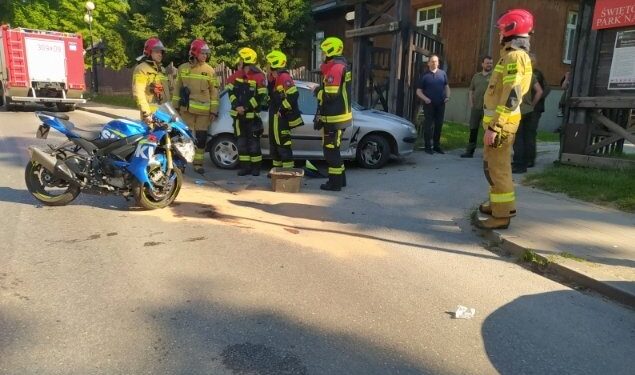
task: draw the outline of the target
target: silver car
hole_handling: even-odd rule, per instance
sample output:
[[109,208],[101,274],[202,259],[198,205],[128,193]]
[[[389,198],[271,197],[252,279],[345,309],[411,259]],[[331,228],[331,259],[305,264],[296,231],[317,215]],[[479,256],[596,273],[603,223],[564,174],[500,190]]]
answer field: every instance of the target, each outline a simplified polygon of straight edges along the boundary
[[[402,157],[412,153],[417,136],[415,126],[410,122],[400,117],[381,111],[363,108],[353,103],[353,124],[342,133],[341,153],[343,160],[356,160],[362,167],[374,169],[383,167],[388,161],[391,156]],[[313,129],[313,120],[317,107],[317,101],[314,95],[314,90],[319,86],[313,82],[295,81],[296,85],[299,91],[299,106],[305,124],[292,130],[293,152],[294,159],[303,159],[316,160],[323,159],[321,132]],[[222,91],[220,101],[219,118],[210,125],[208,132],[208,144],[207,149],[214,164],[220,168],[227,169],[235,168],[238,163],[238,155],[235,138],[233,132],[232,120],[229,114],[230,104],[227,93]],[[268,121],[268,112],[262,111],[261,116],[264,127],[264,133],[261,139],[262,154],[266,159],[269,154]]]

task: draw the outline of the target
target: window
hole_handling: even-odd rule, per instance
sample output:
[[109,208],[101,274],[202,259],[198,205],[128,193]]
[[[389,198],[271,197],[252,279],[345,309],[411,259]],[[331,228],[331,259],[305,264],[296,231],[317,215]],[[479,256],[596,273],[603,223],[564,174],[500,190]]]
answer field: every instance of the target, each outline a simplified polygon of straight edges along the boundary
[[417,10],[417,18],[416,23],[417,27],[435,35],[440,35],[441,27],[441,5],[437,5],[429,7],[423,8]]
[[317,100],[313,92],[308,89],[300,88],[298,89],[299,93],[298,104],[300,110],[302,114],[309,115],[313,115],[317,113]]
[[571,64],[575,48],[576,34],[576,29],[578,21],[578,11],[569,11],[568,13],[566,29],[565,30],[564,45],[563,62],[567,64]]
[[319,31],[321,32],[316,32],[313,41],[312,51],[312,55],[311,70],[315,70],[319,69],[320,65],[322,62],[322,51],[320,47],[321,44],[324,39],[324,31]]

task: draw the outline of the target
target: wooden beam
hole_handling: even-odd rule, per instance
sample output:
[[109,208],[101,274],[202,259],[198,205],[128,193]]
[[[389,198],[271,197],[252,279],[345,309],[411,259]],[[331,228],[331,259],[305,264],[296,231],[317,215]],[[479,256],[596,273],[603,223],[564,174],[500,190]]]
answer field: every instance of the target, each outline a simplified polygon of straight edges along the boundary
[[596,113],[592,113],[591,116],[592,119],[599,122],[608,128],[613,132],[621,136],[625,139],[634,144],[635,144],[635,135],[632,134],[625,129],[620,126],[606,117],[600,114]]
[[618,169],[624,170],[625,169],[635,169],[635,161],[626,159],[625,159],[591,156],[585,155],[563,153],[560,160],[562,164],[587,167]]
[[[352,86],[352,99],[363,106],[365,105],[365,94],[367,78],[368,61],[365,62],[367,38],[354,38],[353,43],[353,50],[352,73],[353,77]],[[355,7],[354,29],[359,29],[363,25],[368,13],[366,4],[362,3],[358,3]]]
[[370,26],[372,25],[383,15],[391,8],[395,5],[395,0],[390,0],[385,3],[376,13],[365,22],[364,26]]
[[569,99],[569,105],[573,108],[586,108],[617,109],[626,109],[635,108],[635,96],[622,96],[618,97],[573,97]]
[[377,25],[350,30],[345,32],[346,38],[354,38],[366,36],[371,36],[385,34],[389,34],[397,32],[400,30],[400,22],[395,21],[385,24]]

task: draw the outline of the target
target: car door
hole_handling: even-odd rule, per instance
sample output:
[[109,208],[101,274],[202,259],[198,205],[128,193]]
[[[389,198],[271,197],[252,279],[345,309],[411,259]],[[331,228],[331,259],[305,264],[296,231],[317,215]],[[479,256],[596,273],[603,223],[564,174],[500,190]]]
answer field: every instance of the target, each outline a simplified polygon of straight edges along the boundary
[[321,131],[316,131],[313,127],[313,119],[317,110],[317,99],[311,89],[307,87],[298,87],[299,95],[298,102],[299,108],[302,114],[304,125],[294,129],[292,133],[293,148],[294,156],[302,158],[322,158],[322,145],[321,140],[322,138]]

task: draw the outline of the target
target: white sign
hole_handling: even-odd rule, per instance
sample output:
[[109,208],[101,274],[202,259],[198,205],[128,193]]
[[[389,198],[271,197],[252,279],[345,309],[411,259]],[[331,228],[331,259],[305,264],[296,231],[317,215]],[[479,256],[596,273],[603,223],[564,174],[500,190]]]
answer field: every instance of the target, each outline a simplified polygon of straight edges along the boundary
[[64,41],[60,40],[40,39],[36,38],[26,37],[25,42],[27,61],[30,81],[47,82],[61,82],[66,83],[66,65],[65,46]]
[[630,31],[623,31],[617,32],[615,45],[608,86],[608,90],[635,90],[635,30]]

